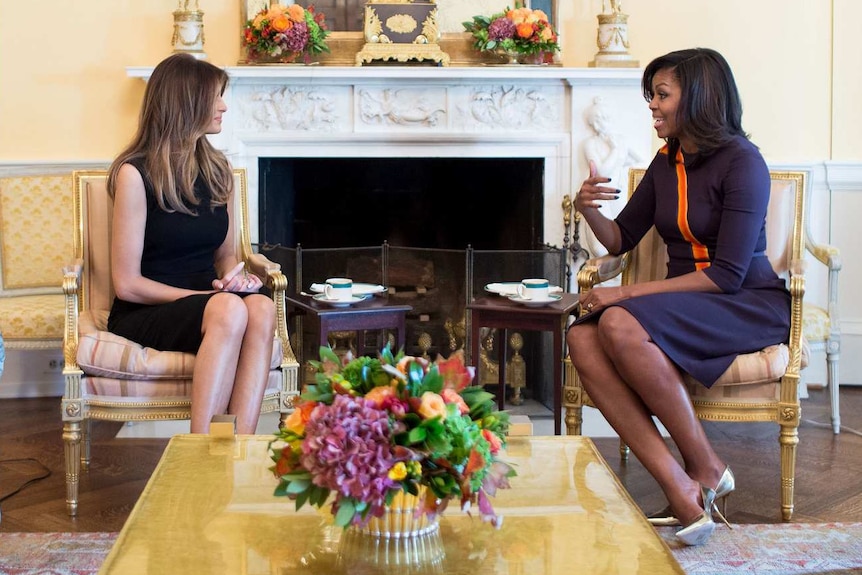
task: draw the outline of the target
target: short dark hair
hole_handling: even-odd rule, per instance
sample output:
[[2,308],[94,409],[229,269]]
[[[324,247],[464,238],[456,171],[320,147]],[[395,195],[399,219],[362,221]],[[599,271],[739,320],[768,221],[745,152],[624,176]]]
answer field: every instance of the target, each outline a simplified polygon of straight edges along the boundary
[[[741,125],[742,108],[740,96],[730,66],[722,55],[714,50],[706,48],[692,48],[668,53],[653,60],[645,69],[642,81],[643,95],[649,103],[653,96],[652,83],[655,75],[662,70],[669,70],[680,84],[681,96],[676,119],[677,125],[696,143],[699,151],[708,153],[726,143],[735,136],[748,137]],[[672,162],[680,143],[674,138],[668,140]]]

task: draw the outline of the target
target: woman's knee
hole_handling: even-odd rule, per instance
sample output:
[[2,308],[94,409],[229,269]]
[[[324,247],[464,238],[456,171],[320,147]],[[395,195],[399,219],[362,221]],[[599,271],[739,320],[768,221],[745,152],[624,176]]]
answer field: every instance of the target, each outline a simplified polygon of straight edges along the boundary
[[273,331],[275,324],[276,310],[274,302],[271,298],[261,294],[254,294],[246,297],[243,301],[246,307],[248,315],[248,325],[250,329],[258,327],[265,330]]
[[617,349],[632,349],[636,343],[648,337],[645,331],[638,321],[624,308],[614,306],[606,310],[599,319],[597,329],[597,336],[602,346],[612,356]]
[[232,334],[240,334],[245,331],[248,321],[248,311],[241,298],[235,294],[227,292],[221,292],[211,297],[205,308],[203,320],[204,324],[203,328],[205,333],[216,328]]

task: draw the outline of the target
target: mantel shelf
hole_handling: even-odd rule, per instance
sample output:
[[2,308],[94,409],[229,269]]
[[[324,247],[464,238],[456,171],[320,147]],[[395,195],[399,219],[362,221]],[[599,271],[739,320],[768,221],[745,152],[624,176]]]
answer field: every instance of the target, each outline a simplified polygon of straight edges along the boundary
[[[356,67],[352,66],[248,65],[244,66],[230,66],[224,68],[234,81],[251,83],[304,81],[330,83],[358,83],[405,80],[409,81],[418,80],[443,83],[469,83],[492,80],[498,81],[563,82],[573,85],[600,84],[604,85],[640,83],[642,68],[584,68],[553,66],[505,65],[466,66],[462,67],[398,66],[376,66]],[[128,76],[148,80],[153,70],[153,66],[134,66],[126,68]]]

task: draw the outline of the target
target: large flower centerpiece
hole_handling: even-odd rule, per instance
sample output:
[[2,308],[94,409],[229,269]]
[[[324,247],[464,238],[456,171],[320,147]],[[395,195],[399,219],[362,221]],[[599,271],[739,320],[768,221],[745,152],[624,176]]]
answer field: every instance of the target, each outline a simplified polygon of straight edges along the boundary
[[315,12],[313,5],[305,8],[297,4],[287,6],[275,3],[259,11],[253,19],[248,20],[243,31],[243,43],[247,50],[249,62],[273,61],[280,62],[293,62],[301,56],[308,62],[312,56],[329,51],[325,40],[329,33],[325,23],[324,13]]
[[505,443],[509,424],[508,413],[497,411],[493,395],[472,384],[474,370],[465,366],[460,351],[434,362],[400,353],[393,355],[388,346],[377,357],[339,358],[330,348],[321,347],[315,382],[306,386],[295,409],[270,446],[274,474],[280,480],[274,495],[295,498],[297,510],[308,503],[321,509],[333,493],[331,508],[337,526],[364,526],[373,518],[382,517],[394,500],[408,494],[419,498],[415,515],[433,521],[452,499],[459,499],[462,509],[469,512],[475,503],[482,518],[498,527],[502,520],[495,514],[489,499],[500,488],[509,488],[508,478],[516,474],[510,466],[496,458]]
[[488,16],[480,15],[474,16],[472,21],[462,22],[466,31],[472,34],[474,40],[473,45],[477,50],[494,52],[506,56],[511,63],[526,62],[543,63],[552,61],[554,53],[559,51],[558,35],[543,11],[526,8],[507,9],[506,11]]

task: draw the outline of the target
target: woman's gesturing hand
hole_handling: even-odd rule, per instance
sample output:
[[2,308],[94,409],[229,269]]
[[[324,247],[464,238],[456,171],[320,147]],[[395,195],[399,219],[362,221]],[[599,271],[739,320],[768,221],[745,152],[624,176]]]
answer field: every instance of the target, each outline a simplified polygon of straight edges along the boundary
[[582,213],[585,209],[601,207],[600,200],[616,200],[619,196],[620,190],[612,187],[601,185],[610,182],[610,178],[597,175],[597,171],[594,161],[589,161],[590,175],[583,183],[575,199],[575,206],[578,211]]

